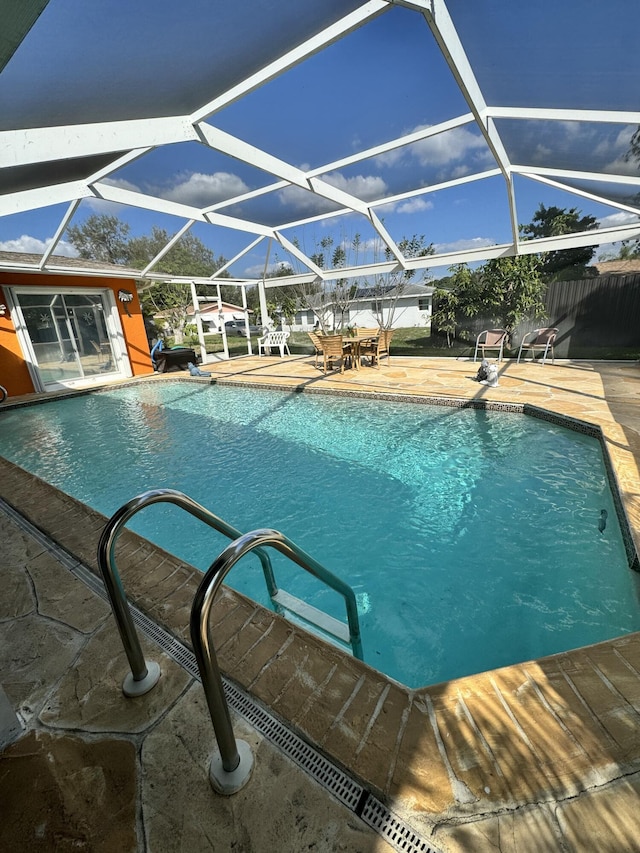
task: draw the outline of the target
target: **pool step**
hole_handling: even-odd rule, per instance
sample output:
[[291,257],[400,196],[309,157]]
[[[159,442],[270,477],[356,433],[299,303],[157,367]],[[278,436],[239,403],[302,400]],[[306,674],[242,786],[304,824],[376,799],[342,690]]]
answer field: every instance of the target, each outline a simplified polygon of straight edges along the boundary
[[325,633],[335,637],[343,643],[350,645],[350,637],[348,625],[316,608],[300,599],[280,589],[272,598],[273,602],[280,607],[294,614],[306,622],[317,627]]

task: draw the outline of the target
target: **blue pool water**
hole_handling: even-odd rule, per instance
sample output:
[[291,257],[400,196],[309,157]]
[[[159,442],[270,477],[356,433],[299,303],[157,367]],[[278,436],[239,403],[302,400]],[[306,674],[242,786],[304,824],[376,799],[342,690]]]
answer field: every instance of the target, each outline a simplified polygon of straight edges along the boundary
[[[640,629],[638,575],[629,570],[597,440],[530,417],[514,414],[181,383],[120,389],[2,413],[0,421],[0,454],[108,515],[136,494],[150,488],[168,487],[182,490],[242,531],[271,526],[283,532],[354,588],[358,599],[366,661],[409,686],[420,686],[572,648]],[[172,506],[150,506],[134,520],[134,529],[202,569],[206,569],[228,541]],[[344,619],[342,599],[272,552],[280,587]],[[268,602],[257,557],[250,555],[230,572],[228,584],[264,603]],[[597,528],[602,508],[608,511],[608,524],[603,534]]]

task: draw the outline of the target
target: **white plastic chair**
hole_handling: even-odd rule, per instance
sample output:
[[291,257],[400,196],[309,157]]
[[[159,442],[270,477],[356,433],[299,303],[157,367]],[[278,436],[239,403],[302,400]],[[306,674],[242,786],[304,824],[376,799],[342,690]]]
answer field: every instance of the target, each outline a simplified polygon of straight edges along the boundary
[[283,358],[286,350],[287,354],[291,355],[287,342],[290,333],[283,331],[268,331],[263,337],[258,339],[258,344],[259,356],[271,354],[271,347],[279,348],[281,357]]

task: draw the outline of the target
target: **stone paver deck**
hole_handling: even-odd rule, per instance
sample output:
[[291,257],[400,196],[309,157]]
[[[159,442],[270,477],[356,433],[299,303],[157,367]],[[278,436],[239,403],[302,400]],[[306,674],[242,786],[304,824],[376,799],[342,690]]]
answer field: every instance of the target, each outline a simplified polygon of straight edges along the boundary
[[[418,690],[407,689],[229,590],[214,607],[212,625],[221,668],[306,738],[350,772],[442,851],[640,851],[640,634]],[[201,689],[175,664],[162,659],[163,677],[154,691],[133,703],[121,697],[118,684],[126,669],[106,607],[77,582],[58,580],[59,567],[3,521],[3,542],[19,542],[3,559],[6,596],[0,610],[2,681],[28,732],[4,752],[0,761],[0,803],[10,802],[12,819],[0,821],[0,849],[9,827],[38,839],[57,831],[71,850],[75,832],[120,832],[110,849],[191,850],[383,850],[389,847],[323,793],[306,799],[304,779],[282,790],[297,771],[266,742],[259,743],[259,770],[244,792],[226,801],[208,791],[205,768],[212,735],[203,712]],[[601,428],[636,548],[640,543],[640,369],[637,364],[503,364],[497,389],[472,382],[477,366],[468,361],[391,358],[390,364],[322,376],[309,357],[242,359],[209,365],[214,380],[297,388],[524,404],[580,419]],[[127,532],[118,559],[128,595],[143,610],[188,643],[188,612],[199,574],[167,554]],[[0,496],[92,569],[104,517],[0,459]],[[46,780],[28,808],[17,792],[36,780]],[[241,801],[258,803],[259,826],[248,825]],[[122,816],[122,824],[93,816],[98,795],[101,810]],[[89,785],[92,808],[77,805]],[[63,803],[70,807],[56,823],[54,812]],[[173,381],[177,373],[149,381]]]

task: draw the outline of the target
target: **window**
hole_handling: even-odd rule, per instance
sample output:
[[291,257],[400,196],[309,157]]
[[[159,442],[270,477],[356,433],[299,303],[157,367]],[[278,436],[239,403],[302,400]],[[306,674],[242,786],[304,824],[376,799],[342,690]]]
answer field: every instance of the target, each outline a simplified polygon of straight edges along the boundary
[[419,297],[418,302],[418,306],[419,310],[424,311],[429,311],[431,307],[431,297]]

